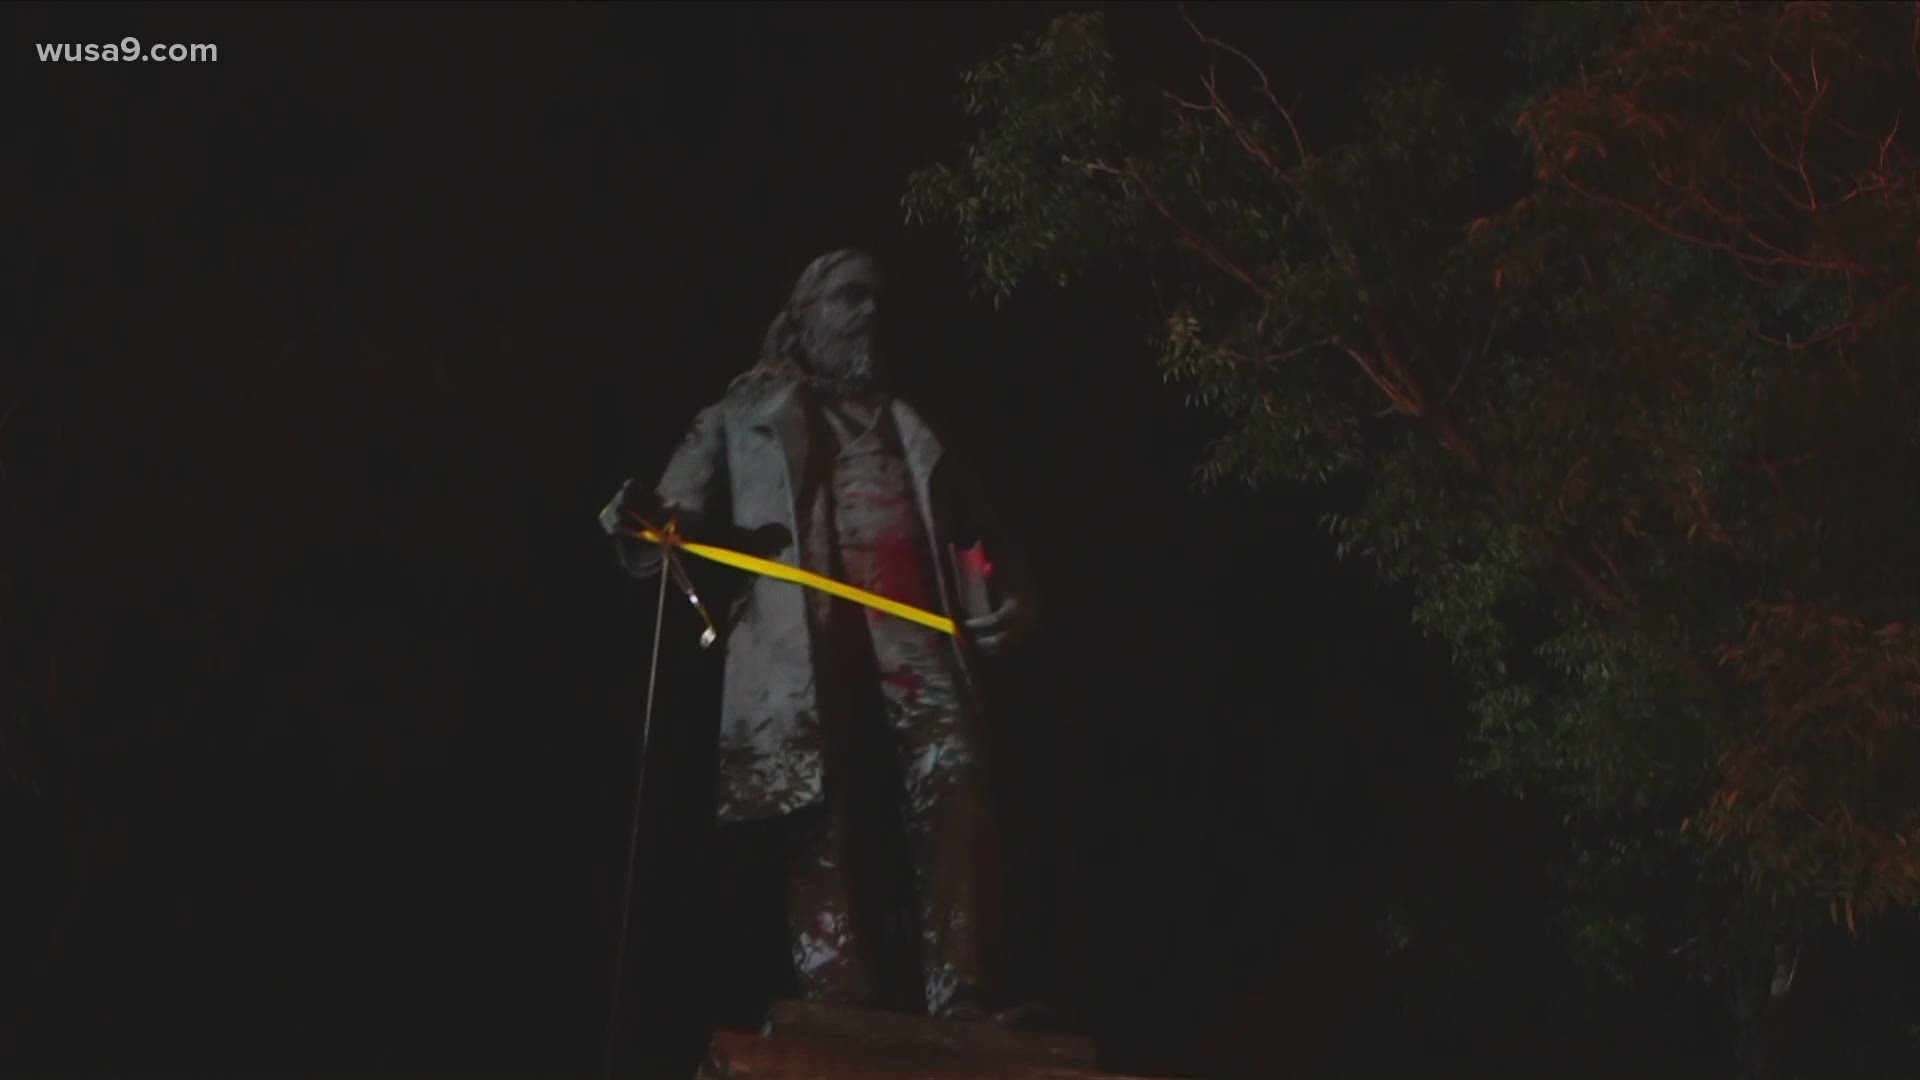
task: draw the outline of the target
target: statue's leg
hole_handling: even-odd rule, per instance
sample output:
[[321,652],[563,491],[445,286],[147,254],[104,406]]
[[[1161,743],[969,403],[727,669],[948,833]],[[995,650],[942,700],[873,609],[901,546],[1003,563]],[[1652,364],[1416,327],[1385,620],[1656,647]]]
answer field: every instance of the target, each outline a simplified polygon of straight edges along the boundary
[[925,1002],[929,1014],[941,1015],[960,1005],[979,1005],[987,990],[982,931],[981,857],[986,835],[977,753],[966,713],[954,685],[945,643],[930,635],[921,642],[919,628],[890,627],[892,642],[876,644],[889,721],[899,754],[905,832],[911,856],[918,901]]
[[870,1007],[874,1002],[865,945],[857,928],[855,900],[849,866],[849,832],[844,813],[825,805],[795,816],[788,879],[788,922],[791,957],[802,997],[808,1001],[854,1007]]

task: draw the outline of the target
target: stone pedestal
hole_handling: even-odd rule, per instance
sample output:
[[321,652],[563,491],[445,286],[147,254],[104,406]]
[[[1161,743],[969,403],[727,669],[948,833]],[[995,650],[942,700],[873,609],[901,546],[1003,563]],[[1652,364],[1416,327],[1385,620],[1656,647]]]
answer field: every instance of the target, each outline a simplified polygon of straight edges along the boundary
[[768,1022],[760,1033],[717,1031],[699,1080],[1097,1080],[1148,1080],[1100,1072],[1090,1040],[1080,1036],[1021,1031],[989,1023],[949,1021],[902,1014],[841,1009],[798,1003],[778,1003],[771,1009]]

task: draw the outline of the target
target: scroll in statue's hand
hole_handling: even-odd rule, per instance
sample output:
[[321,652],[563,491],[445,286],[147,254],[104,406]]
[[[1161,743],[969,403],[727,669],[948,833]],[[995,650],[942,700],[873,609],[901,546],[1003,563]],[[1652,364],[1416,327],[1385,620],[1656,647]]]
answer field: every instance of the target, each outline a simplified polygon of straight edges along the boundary
[[966,619],[962,623],[967,640],[984,655],[996,655],[1005,651],[1016,642],[1024,626],[1023,613],[1017,600],[1009,598],[1004,600],[992,611],[984,615]]

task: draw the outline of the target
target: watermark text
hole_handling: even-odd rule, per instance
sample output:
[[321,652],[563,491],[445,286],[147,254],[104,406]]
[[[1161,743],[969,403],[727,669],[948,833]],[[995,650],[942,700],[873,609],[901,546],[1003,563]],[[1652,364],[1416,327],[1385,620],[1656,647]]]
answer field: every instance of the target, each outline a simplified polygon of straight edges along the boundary
[[218,62],[218,46],[211,44],[174,44],[156,43],[143,45],[137,38],[129,36],[115,43],[101,44],[35,44],[41,62]]

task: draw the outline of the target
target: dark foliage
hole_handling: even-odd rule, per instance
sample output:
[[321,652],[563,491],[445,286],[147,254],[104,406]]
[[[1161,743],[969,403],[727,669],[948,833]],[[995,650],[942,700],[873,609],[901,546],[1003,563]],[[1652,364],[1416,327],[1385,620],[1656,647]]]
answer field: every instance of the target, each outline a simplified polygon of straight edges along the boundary
[[[1909,922],[1920,882],[1920,790],[1910,782],[1920,729],[1912,474],[1919,461],[1912,291],[1920,265],[1920,158],[1902,124],[1920,105],[1915,10],[1891,5],[1587,5],[1513,6],[1514,67],[1505,87],[1467,88],[1457,74],[1419,66],[1375,82],[1360,117],[1328,139],[1310,139],[1286,75],[1190,21],[1203,59],[1192,95],[1122,86],[1100,15],[1072,15],[966,72],[961,107],[980,127],[961,159],[916,173],[905,200],[909,220],[949,224],[981,290],[1000,298],[1032,280],[1065,285],[1082,267],[1126,265],[1153,277],[1163,303],[1160,369],[1222,423],[1199,477],[1256,487],[1364,480],[1360,505],[1326,521],[1340,548],[1415,591],[1414,622],[1448,646],[1474,712],[1470,775],[1562,811],[1569,855],[1560,862],[1567,943],[1622,981],[1644,981],[1674,970],[1729,987],[1749,1029],[1790,992],[1803,951],[1847,950],[1868,921]],[[1879,1046],[1907,1061],[1911,1014],[1893,1010]]]

